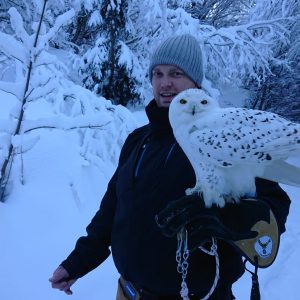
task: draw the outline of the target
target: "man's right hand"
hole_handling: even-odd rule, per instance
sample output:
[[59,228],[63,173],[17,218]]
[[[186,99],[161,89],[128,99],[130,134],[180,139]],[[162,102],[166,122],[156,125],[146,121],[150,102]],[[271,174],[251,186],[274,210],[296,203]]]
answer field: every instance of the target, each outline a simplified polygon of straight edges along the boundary
[[59,266],[54,272],[52,276],[49,280],[51,282],[52,286],[52,288],[59,289],[59,290],[64,292],[68,295],[72,295],[73,293],[70,288],[74,283],[75,283],[76,279],[70,279],[69,273],[67,271],[63,266]]

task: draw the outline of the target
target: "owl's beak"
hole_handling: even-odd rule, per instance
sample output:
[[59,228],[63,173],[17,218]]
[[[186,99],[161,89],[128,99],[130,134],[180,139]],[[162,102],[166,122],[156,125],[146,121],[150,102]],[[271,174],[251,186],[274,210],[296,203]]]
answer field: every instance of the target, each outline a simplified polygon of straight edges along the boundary
[[192,110],[192,115],[195,115],[196,111],[196,109],[195,105],[193,105]]

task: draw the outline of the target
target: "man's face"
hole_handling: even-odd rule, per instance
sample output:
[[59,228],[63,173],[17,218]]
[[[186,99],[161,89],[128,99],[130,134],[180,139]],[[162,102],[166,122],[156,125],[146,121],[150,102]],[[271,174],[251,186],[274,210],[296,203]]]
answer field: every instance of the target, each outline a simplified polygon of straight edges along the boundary
[[169,107],[172,100],[178,93],[189,88],[196,88],[196,84],[189,78],[185,74],[182,70],[174,66],[170,65],[157,65],[152,71],[152,84],[154,97],[159,107]]

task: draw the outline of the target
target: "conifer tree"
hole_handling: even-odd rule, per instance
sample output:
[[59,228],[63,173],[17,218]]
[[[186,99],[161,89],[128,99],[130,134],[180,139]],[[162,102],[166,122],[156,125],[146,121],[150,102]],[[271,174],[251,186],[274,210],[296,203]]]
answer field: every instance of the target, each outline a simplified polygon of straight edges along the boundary
[[113,0],[105,0],[101,2],[100,11],[99,34],[94,48],[87,51],[84,57],[83,63],[81,67],[81,72],[85,73],[84,78],[84,85],[88,88],[110,100],[115,104],[121,104],[125,106],[130,102],[138,102],[141,96],[138,90],[139,80],[136,75],[133,55],[131,51],[124,42],[127,36],[126,27],[126,17],[127,1],[123,0],[119,1]]

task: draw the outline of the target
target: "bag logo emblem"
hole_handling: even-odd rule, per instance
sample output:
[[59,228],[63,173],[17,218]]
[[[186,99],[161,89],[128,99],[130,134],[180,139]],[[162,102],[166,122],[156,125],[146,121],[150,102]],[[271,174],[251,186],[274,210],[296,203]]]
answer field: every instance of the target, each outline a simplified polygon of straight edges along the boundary
[[255,249],[259,256],[263,258],[266,258],[270,256],[272,252],[273,244],[272,238],[269,236],[262,236],[256,241],[255,245]]

